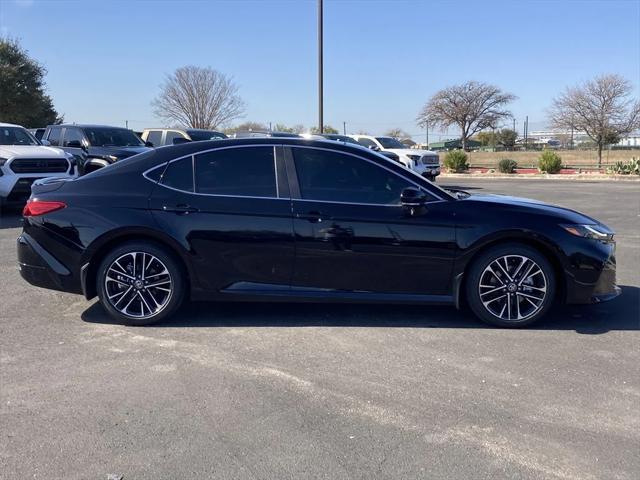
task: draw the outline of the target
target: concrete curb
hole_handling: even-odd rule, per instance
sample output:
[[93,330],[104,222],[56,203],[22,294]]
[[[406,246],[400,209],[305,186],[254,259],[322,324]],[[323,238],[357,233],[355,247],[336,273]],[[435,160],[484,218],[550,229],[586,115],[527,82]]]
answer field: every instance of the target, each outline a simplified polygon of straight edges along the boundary
[[640,182],[640,176],[636,175],[596,174],[501,174],[479,173],[442,173],[438,178],[452,178],[477,179],[485,179],[489,180],[496,179],[507,179],[512,180],[525,179],[536,180],[581,181],[610,181],[633,182]]

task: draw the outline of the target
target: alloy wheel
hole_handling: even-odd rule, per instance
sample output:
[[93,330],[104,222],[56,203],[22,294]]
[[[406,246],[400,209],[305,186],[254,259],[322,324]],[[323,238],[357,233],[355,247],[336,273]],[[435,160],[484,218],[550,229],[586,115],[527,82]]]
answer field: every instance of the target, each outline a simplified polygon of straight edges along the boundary
[[115,309],[125,316],[138,319],[150,318],[160,313],[168,305],[173,293],[173,280],[165,264],[155,256],[145,252],[133,251],[122,255],[114,260],[107,269],[104,280],[104,286],[108,301]]
[[481,274],[478,289],[480,299],[485,309],[493,316],[503,321],[520,322],[534,315],[543,307],[547,294],[548,283],[544,272],[540,266],[529,257],[521,255],[504,255],[490,262]]

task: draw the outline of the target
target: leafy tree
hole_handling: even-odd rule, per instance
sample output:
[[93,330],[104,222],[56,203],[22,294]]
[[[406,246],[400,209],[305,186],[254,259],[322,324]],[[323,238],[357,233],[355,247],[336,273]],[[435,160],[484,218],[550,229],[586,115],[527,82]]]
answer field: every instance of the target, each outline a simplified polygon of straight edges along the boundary
[[244,103],[238,94],[238,87],[231,78],[220,72],[211,68],[205,68],[193,66],[186,66],[177,69],[173,74],[168,75],[157,98],[152,103],[155,108],[156,115],[168,121],[173,121],[192,128],[214,129],[224,125],[237,118],[242,116],[245,107]]
[[498,135],[493,131],[481,131],[476,134],[473,138],[480,142],[482,147],[491,146],[495,146],[498,142]]
[[44,77],[46,73],[46,69],[34,59],[30,58],[27,51],[14,39],[0,38],[0,119],[4,122],[19,124],[27,128],[43,127],[47,125],[62,122],[62,118],[55,110],[51,97],[45,93]]
[[558,97],[554,100],[549,112],[551,123],[555,128],[572,129],[585,132],[597,145],[598,157],[598,167],[602,165],[602,151],[605,145],[617,142],[622,137],[640,128],[640,101],[632,97],[633,88],[629,81],[618,75],[604,75],[578,86],[568,88]]
[[305,129],[304,125],[300,124],[293,125],[292,127],[289,127],[284,124],[277,123],[273,128],[274,131],[279,132],[294,133],[298,134],[303,133]]
[[518,136],[517,132],[511,129],[506,128],[500,130],[497,134],[497,139],[498,143],[502,145],[508,149],[514,149]]
[[455,125],[459,127],[461,132],[461,143],[464,151],[467,147],[467,140],[476,133],[488,128],[495,127],[499,121],[512,116],[510,111],[505,109],[506,105],[516,99],[514,95],[504,92],[496,86],[476,81],[470,81],[460,85],[451,86],[436,93],[424,106],[417,119],[418,125],[423,127],[427,125],[439,126],[446,128]]
[[[328,134],[338,134],[339,132],[337,129],[329,125],[324,125],[323,129],[323,133]],[[320,132],[318,127],[312,127],[310,131],[310,133],[315,134],[319,134]]]
[[268,126],[262,123],[251,121],[247,121],[235,126],[225,129],[224,132],[229,135],[241,131],[269,131]]

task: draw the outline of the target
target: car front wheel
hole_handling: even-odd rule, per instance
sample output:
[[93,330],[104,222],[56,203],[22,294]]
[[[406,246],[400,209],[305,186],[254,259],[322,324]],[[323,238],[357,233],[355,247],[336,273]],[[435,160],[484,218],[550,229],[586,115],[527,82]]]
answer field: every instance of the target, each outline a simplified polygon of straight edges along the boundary
[[502,327],[521,327],[529,325],[544,316],[552,305],[556,289],[555,275],[552,266],[545,256],[531,247],[515,244],[509,244],[495,247],[483,253],[472,265],[466,283],[467,300],[473,312],[485,322]]
[[97,278],[99,299],[106,310],[115,320],[128,325],[146,325],[158,322],[171,316],[181,305],[184,294],[184,276],[179,264],[170,253],[160,246],[144,242],[128,242],[109,252],[99,267]]

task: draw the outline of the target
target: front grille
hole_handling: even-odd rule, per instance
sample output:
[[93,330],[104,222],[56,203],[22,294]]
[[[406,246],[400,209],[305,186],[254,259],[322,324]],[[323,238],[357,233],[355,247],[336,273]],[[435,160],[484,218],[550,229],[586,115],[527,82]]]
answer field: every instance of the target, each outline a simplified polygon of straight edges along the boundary
[[11,162],[10,169],[15,173],[61,173],[66,172],[69,168],[69,164],[66,159],[54,158],[18,158],[20,159],[15,159]]
[[421,160],[424,165],[439,165],[439,157],[435,155],[425,155],[423,156],[422,156]]

